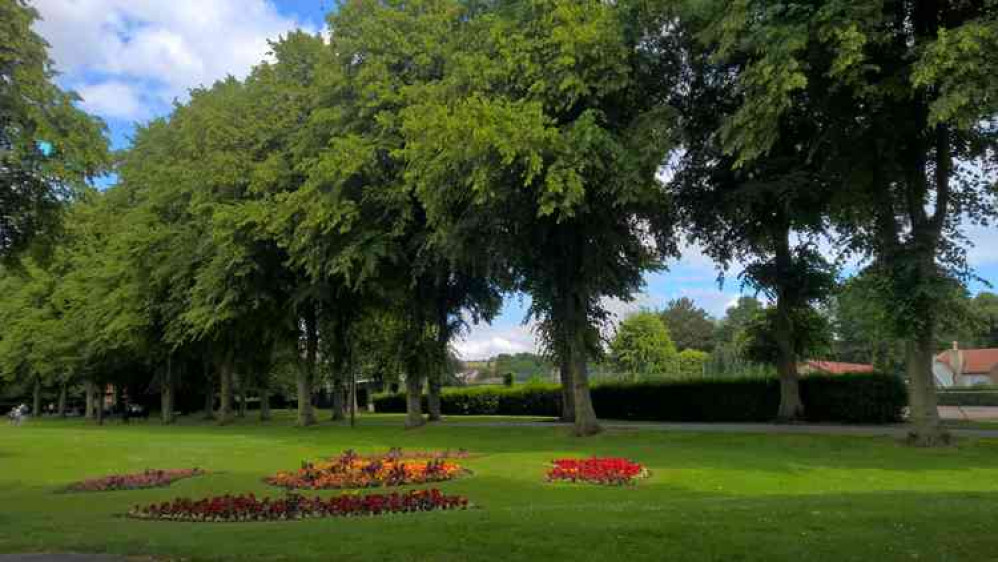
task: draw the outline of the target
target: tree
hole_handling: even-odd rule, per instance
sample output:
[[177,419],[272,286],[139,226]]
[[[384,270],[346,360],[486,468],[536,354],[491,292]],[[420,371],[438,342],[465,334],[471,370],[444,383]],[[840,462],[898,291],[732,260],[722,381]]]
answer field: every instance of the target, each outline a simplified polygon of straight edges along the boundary
[[930,446],[949,439],[939,423],[931,366],[939,314],[948,289],[948,277],[969,275],[961,248],[960,223],[985,220],[994,214],[990,180],[973,162],[994,166],[995,142],[993,119],[998,109],[994,93],[998,79],[992,71],[998,24],[994,0],[968,3],[905,0],[876,4],[838,0],[768,4],[749,0],[719,15],[713,24],[723,58],[746,61],[738,79],[744,97],[721,131],[726,151],[736,156],[737,166],[749,166],[801,132],[786,125],[799,113],[814,116],[810,138],[822,148],[809,153],[812,161],[837,188],[834,217],[852,249],[870,257],[884,280],[881,290],[892,302],[889,311],[895,332],[905,339],[913,443]]
[[[627,24],[628,11],[609,2],[548,0],[471,4],[475,14],[458,30],[442,80],[419,90],[419,101],[403,113],[407,174],[426,209],[428,219],[449,242],[475,240],[480,254],[508,257],[519,288],[531,295],[531,316],[538,320],[540,335],[561,369],[565,403],[574,412],[575,432],[583,436],[600,431],[589,393],[587,361],[601,352],[599,328],[608,318],[602,303],[606,297],[630,299],[641,283],[641,273],[657,266],[660,257],[674,250],[663,191],[655,175],[671,145],[667,130],[660,127],[662,84],[638,79],[644,72],[661,80],[664,76],[641,64],[654,56],[642,50]],[[482,240],[496,248],[481,247]]]
[[706,352],[693,349],[685,349],[679,353],[678,357],[679,361],[679,372],[681,376],[688,377],[699,377],[704,375],[711,355]]
[[[747,357],[756,362],[774,364],[781,360],[784,353],[778,340],[779,320],[779,313],[775,307],[768,307],[756,315],[748,325],[742,335],[744,339],[742,346]],[[814,308],[796,309],[792,322],[794,326],[792,345],[795,356],[805,359],[826,355],[830,349],[832,338],[831,326],[827,318]]]
[[976,295],[973,300],[973,307],[981,317],[982,324],[982,328],[976,338],[976,345],[985,348],[998,348],[998,295],[985,291]]
[[631,315],[622,321],[617,328],[616,335],[610,343],[610,358],[621,371],[630,375],[635,379],[668,372],[678,358],[676,348],[664,323],[657,314],[645,311]]
[[66,202],[91,179],[107,169],[109,162],[104,124],[75,107],[80,98],[74,93],[61,90],[54,82],[55,71],[46,51],[48,44],[31,29],[39,14],[23,0],[8,0],[0,3],[0,139],[0,258],[9,259],[28,246],[34,235],[53,232]]
[[697,307],[693,301],[686,297],[670,301],[660,315],[669,331],[677,349],[684,350],[688,349],[709,352],[714,348],[715,323],[704,309]]

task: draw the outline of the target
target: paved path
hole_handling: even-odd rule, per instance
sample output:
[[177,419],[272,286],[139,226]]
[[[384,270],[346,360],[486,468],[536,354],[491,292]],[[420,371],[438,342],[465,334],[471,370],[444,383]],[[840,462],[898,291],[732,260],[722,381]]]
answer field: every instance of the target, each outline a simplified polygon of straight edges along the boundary
[[[863,425],[734,423],[639,422],[613,421],[604,420],[599,423],[606,429],[626,431],[631,430],[645,430],[670,432],[770,434],[848,435],[905,437],[910,427],[904,425],[881,425],[877,426]],[[454,416],[445,421],[447,427],[570,427],[571,424],[548,421],[487,421],[463,422]],[[956,437],[998,438],[998,429],[971,429],[951,428],[950,432]]]
[[0,562],[127,562],[126,558],[107,555],[65,554],[0,554]]
[[998,407],[990,406],[939,406],[938,410],[941,418],[949,420],[980,421],[998,421]]

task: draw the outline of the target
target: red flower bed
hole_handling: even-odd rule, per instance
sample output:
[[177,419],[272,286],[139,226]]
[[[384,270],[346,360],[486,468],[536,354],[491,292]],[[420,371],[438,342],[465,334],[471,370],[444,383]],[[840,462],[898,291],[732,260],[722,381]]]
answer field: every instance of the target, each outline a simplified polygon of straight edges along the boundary
[[102,491],[127,490],[169,486],[172,482],[183,479],[205,474],[205,471],[195,468],[193,469],[149,470],[139,473],[106,476],[101,478],[84,480],[70,485],[66,490],[75,492],[92,491]]
[[264,479],[269,484],[289,489],[328,489],[365,488],[429,483],[450,480],[466,472],[461,466],[440,456],[433,458],[405,456],[400,449],[392,449],[388,454],[376,457],[365,457],[348,450],[338,457],[313,463],[304,461],[298,471],[283,471]]
[[145,519],[197,522],[237,522],[295,520],[313,518],[360,516],[444,510],[461,510],[469,508],[468,500],[461,496],[447,496],[435,489],[386,494],[345,494],[324,499],[320,497],[308,498],[293,494],[286,497],[272,500],[268,498],[258,499],[252,494],[236,496],[227,495],[196,500],[179,498],[174,501],[135,507],[128,513],[129,517]]
[[602,458],[595,457],[587,459],[560,459],[553,461],[553,467],[547,472],[548,481],[561,481],[582,482],[609,485],[619,485],[632,484],[635,479],[647,476],[647,471],[642,465],[623,458]]

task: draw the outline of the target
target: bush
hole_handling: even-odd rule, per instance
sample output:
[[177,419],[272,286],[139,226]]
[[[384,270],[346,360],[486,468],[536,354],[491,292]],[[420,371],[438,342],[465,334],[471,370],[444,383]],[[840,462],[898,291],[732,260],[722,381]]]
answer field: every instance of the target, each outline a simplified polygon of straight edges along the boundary
[[[733,379],[660,381],[629,383],[605,383],[592,386],[592,396],[597,415],[602,418],[643,421],[731,422],[765,422],[774,419],[779,403],[779,383],[774,377]],[[859,375],[812,375],[801,378],[801,392],[807,420],[814,422],[870,423],[889,423],[901,421],[907,398],[904,383],[896,376],[863,374]],[[557,416],[560,412],[560,391],[557,385],[532,385],[517,388],[485,387],[445,390],[441,397],[444,415],[516,415]],[[405,411],[405,394],[377,395],[374,399],[376,411],[400,413]]]

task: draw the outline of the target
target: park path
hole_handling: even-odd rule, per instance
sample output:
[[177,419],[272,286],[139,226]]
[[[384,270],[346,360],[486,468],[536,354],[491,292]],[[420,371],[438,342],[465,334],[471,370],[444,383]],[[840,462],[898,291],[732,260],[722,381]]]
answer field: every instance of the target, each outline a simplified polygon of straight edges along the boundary
[[0,554],[0,562],[129,562],[129,559],[108,555],[76,554],[63,554],[50,553],[46,554]]
[[[608,420],[600,420],[602,427],[609,430],[630,431],[640,430],[669,432],[765,434],[839,435],[848,436],[886,436],[902,438],[907,434],[909,427],[905,425],[863,425],[728,423],[656,422],[635,422]],[[447,427],[570,427],[571,424],[552,421],[459,421],[459,418],[451,417],[446,422]],[[957,437],[984,438],[998,438],[998,429],[950,428],[950,432]]]

